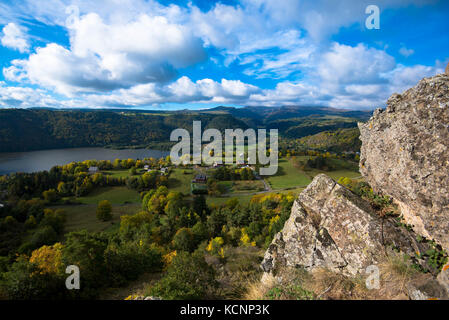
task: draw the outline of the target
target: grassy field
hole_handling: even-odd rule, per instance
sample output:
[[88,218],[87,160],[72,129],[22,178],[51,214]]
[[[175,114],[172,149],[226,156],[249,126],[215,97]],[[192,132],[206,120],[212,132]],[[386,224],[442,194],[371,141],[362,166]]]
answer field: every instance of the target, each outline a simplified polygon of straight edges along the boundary
[[108,175],[112,177],[119,178],[125,178],[130,176],[129,171],[130,170],[113,170],[109,171],[109,170],[107,171],[102,171],[101,173],[105,175]]
[[118,186],[116,187],[106,187],[96,190],[87,196],[78,198],[78,200],[84,204],[96,204],[103,200],[107,200],[111,202],[111,204],[139,203],[141,202],[140,196],[138,192],[134,190],[129,189],[124,186]]
[[133,214],[139,211],[141,207],[141,204],[113,205],[113,212],[112,210],[113,219],[107,222],[103,222],[97,219],[96,214],[96,210],[97,206],[93,204],[89,204],[85,205],[72,205],[55,207],[55,209],[61,209],[65,210],[67,219],[66,218],[65,231],[68,232],[86,230],[90,232],[95,232],[99,231],[112,230],[119,227],[120,220],[120,216],[127,214]]
[[[139,193],[124,186],[106,187],[97,190],[85,197],[77,198],[83,204],[77,205],[58,206],[67,212],[66,232],[79,230],[98,231],[113,230],[119,227],[120,216],[126,214],[133,214],[139,211],[141,207],[141,201]],[[279,161],[279,169],[277,174],[266,178],[273,189],[272,193],[292,193],[297,196],[311,181],[317,174],[324,173],[336,180],[343,176],[353,178],[360,177],[357,165],[343,160],[333,159],[328,160],[339,170],[325,172],[313,169],[305,171],[297,164],[301,161],[306,161],[309,157],[305,156],[288,159],[282,157]],[[229,185],[229,194],[221,197],[206,196],[206,200],[209,205],[222,205],[232,198],[237,198],[241,204],[248,204],[253,195],[264,189],[263,181],[258,180],[252,181],[236,181],[222,182]],[[190,197],[191,181],[196,173],[194,169],[173,168],[171,172],[168,183],[169,190],[181,192],[185,195]],[[108,222],[101,222],[96,217],[96,207],[100,200],[109,200],[113,206],[113,220]],[[114,170],[106,173],[116,177],[128,177],[128,170]]]
[[311,177],[304,172],[294,167],[293,162],[286,159],[281,158],[279,161],[279,165],[277,174],[273,176],[267,177],[266,179],[274,190],[279,189],[289,188],[301,186],[305,186],[311,182]]
[[289,159],[283,158],[279,159],[279,165],[278,172],[275,176],[267,177],[266,179],[274,190],[307,186],[316,175],[323,173],[329,176],[335,180],[337,180],[341,177],[345,177],[354,178],[360,176],[357,165],[350,162],[338,159],[331,159],[329,160],[332,165],[339,169],[330,171],[321,171],[316,169],[305,171],[301,170],[297,164],[301,161],[307,161],[308,156],[299,156]]
[[193,169],[186,169],[176,168],[171,171],[168,181],[168,186],[171,191],[176,191],[181,192],[186,195],[190,194],[191,190],[191,181],[194,177],[195,173]]
[[264,185],[262,181],[258,180],[252,180],[250,181],[234,181],[232,187],[231,192],[235,194],[240,193],[246,193],[264,191]]
[[220,205],[224,204],[229,200],[233,198],[237,198],[241,204],[247,204],[251,201],[252,195],[243,195],[233,194],[229,196],[217,197],[206,196],[206,201],[208,205]]

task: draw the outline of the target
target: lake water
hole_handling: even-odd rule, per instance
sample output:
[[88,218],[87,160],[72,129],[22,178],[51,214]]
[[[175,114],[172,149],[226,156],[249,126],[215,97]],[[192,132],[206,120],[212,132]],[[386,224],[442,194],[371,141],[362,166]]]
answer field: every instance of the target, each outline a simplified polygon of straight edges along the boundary
[[116,159],[140,159],[153,157],[154,158],[160,158],[169,155],[169,151],[164,151],[145,149],[127,149],[117,150],[101,148],[73,148],[71,149],[61,149],[34,151],[26,152],[0,153],[0,175],[16,172],[27,172],[27,173],[47,170],[56,165],[64,165],[74,161],[78,162],[86,160],[108,160],[112,161]]

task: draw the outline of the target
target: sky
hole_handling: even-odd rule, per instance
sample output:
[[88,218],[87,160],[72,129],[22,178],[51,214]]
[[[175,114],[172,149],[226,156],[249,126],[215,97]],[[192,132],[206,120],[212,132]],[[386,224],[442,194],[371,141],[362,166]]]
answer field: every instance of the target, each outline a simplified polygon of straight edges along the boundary
[[[0,4],[0,108],[50,107],[55,108],[122,108],[163,110],[211,108],[217,106],[271,106],[298,105],[370,110],[384,106],[391,93],[401,92],[413,86],[422,78],[442,73],[449,60],[449,1],[445,0],[239,0],[215,1],[117,0],[3,0]],[[366,12],[368,5],[375,5],[380,9],[378,29],[367,28],[366,21],[372,12]]]

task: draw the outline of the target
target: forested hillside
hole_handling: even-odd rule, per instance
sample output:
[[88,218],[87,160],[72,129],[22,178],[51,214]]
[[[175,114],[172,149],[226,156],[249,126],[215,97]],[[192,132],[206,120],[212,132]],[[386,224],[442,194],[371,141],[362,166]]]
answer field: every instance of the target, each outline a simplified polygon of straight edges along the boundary
[[339,129],[335,131],[326,131],[313,135],[301,138],[298,142],[301,145],[310,149],[324,150],[334,152],[341,152],[345,151],[354,152],[360,152],[361,142],[359,138],[360,134],[358,127],[355,128],[343,129]]
[[349,112],[326,108],[286,107],[274,108],[255,107],[237,108],[220,107],[201,111],[150,111],[116,110],[112,111],[104,110],[95,111],[77,110],[9,109],[0,110],[0,152],[27,151],[45,149],[80,147],[144,147],[163,148],[168,146],[171,131],[177,128],[184,128],[190,131],[194,120],[201,121],[203,128],[215,128],[221,130],[228,128],[257,128],[278,129],[281,137],[292,139],[299,138],[325,131],[356,127],[358,121],[363,121],[369,113],[360,111]]
[[204,127],[209,125],[217,129],[232,128],[247,128],[245,123],[229,115],[194,115],[184,114],[181,118],[175,114],[163,115],[147,115],[135,113],[125,114],[115,112],[101,111],[90,112],[76,111],[21,110],[0,110],[0,152],[15,151],[24,151],[57,148],[80,147],[98,147],[102,146],[121,147],[145,147],[158,142],[169,142],[170,132],[177,128],[185,128],[191,130],[193,120],[201,120]]

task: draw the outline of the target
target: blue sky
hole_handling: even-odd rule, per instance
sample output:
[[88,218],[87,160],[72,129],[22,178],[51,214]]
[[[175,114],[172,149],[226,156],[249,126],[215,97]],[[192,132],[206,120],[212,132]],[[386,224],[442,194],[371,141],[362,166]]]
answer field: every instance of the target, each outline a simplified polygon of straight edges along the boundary
[[[387,98],[394,92],[401,92],[414,85],[422,78],[442,73],[449,60],[449,1],[425,0],[345,0],[276,0],[180,1],[126,0],[122,1],[52,0],[7,0],[0,3],[0,107],[112,108],[162,109],[205,108],[221,105],[247,106],[315,105],[349,109],[372,109],[384,106]],[[366,7],[373,4],[380,8],[380,30],[365,28]]]

